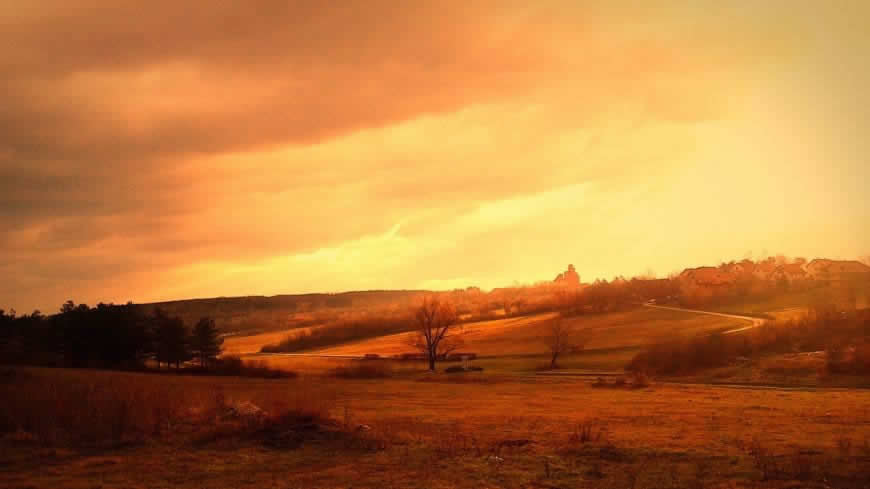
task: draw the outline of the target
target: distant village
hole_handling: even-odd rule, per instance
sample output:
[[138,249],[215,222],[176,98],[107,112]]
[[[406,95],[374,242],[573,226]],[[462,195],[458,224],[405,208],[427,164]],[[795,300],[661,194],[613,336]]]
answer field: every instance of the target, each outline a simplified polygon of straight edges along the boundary
[[[762,281],[796,283],[804,281],[819,281],[831,283],[843,283],[870,279],[870,266],[859,261],[847,260],[815,259],[811,261],[801,258],[797,258],[789,262],[782,258],[770,257],[762,261],[757,262],[747,259],[737,262],[733,261],[716,266],[704,266],[686,269],[672,278],[696,286],[713,288],[732,285],[746,278],[753,278]],[[574,266],[569,264],[567,270],[561,273],[552,281],[556,284],[581,286],[580,277]],[[625,280],[618,277],[616,281]]]
[[[722,298],[738,296],[755,296],[784,289],[795,290],[824,287],[845,292],[847,297],[850,289],[863,284],[870,284],[870,266],[857,260],[836,260],[820,258],[809,261],[801,258],[790,260],[783,257],[770,257],[757,262],[747,259],[725,263],[718,266],[705,266],[686,269],[667,278],[635,278],[630,281],[662,286],[661,290],[670,290],[685,303],[704,303]],[[551,283],[556,286],[583,289],[595,284],[582,283],[580,276],[573,265],[568,265],[567,270],[559,274]],[[616,277],[610,284],[628,283],[625,278]]]

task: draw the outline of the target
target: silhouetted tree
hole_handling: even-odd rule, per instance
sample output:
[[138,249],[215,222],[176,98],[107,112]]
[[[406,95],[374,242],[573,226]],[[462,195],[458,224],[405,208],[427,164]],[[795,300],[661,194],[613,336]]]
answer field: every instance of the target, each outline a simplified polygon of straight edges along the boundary
[[507,288],[501,290],[498,298],[499,302],[503,309],[506,317],[510,317],[515,310],[519,309],[521,304],[520,293],[520,289],[515,287]]
[[202,317],[198,322],[194,328],[191,340],[191,349],[194,356],[199,359],[201,367],[205,367],[207,363],[212,362],[221,353],[223,340],[220,336],[213,319],[206,317]]
[[436,361],[443,353],[442,348],[447,345],[455,344],[456,327],[458,319],[454,307],[447,301],[443,302],[436,297],[426,297],[414,312],[414,316],[416,324],[416,334],[413,338],[413,345],[426,356],[430,372],[434,371]]
[[561,318],[557,317],[547,323],[546,327],[547,331],[545,342],[549,350],[551,359],[550,366],[551,369],[556,368],[557,362],[559,356],[572,350],[575,346],[574,337],[574,333],[571,327],[566,324]]
[[141,367],[145,360],[151,353],[150,333],[146,319],[139,308],[130,303],[125,305],[99,304],[93,309],[84,304],[76,305],[71,301],[67,301],[61,308],[61,312],[52,317],[53,329],[62,333],[62,352],[66,365],[76,367],[127,368]]
[[190,359],[189,340],[188,331],[180,317],[169,317],[163,309],[157,308],[154,312],[152,318],[155,352],[155,357],[159,368],[161,363],[165,363],[169,366],[175,364],[176,368],[180,368],[180,364]]

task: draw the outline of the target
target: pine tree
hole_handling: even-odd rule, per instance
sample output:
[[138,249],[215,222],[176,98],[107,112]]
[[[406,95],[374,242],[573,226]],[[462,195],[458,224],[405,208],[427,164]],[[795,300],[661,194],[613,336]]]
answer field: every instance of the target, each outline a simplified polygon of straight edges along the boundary
[[194,329],[192,339],[192,349],[193,353],[200,361],[200,365],[204,367],[215,359],[221,353],[222,349],[223,338],[219,336],[214,320],[208,317],[204,317],[199,320]]
[[162,362],[166,362],[168,366],[174,363],[176,368],[180,368],[180,364],[191,358],[190,349],[190,340],[188,331],[182,319],[178,317],[169,317],[164,311],[156,309],[153,317],[154,327],[155,354],[158,365]]

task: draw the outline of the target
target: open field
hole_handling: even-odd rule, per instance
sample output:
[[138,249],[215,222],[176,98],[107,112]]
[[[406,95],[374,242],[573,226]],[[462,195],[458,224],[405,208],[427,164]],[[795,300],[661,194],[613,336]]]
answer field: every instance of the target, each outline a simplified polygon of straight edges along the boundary
[[[564,355],[560,360],[560,366],[569,369],[620,371],[642,347],[664,338],[683,335],[688,336],[743,326],[746,321],[661,309],[638,308],[631,311],[599,315],[590,315],[564,319],[586,341],[584,351]],[[538,315],[503,319],[465,324],[461,329],[464,341],[461,351],[475,352],[481,357],[474,361],[475,365],[497,373],[531,373],[546,365],[545,322],[557,317],[554,312]],[[288,333],[277,332],[258,335],[225,339],[226,354],[240,354],[247,359],[262,360],[275,367],[306,372],[323,372],[336,367],[354,363],[343,359],[257,354],[260,344],[268,344]],[[372,353],[386,357],[414,351],[408,344],[413,333],[399,333],[313,351],[315,354],[360,356]],[[418,369],[418,362],[385,361],[397,373]]]
[[[546,378],[461,382],[443,375],[421,375],[413,379],[355,381],[328,379],[263,380],[147,375],[86,371],[30,370],[26,380],[30,385],[47,387],[83,383],[96,395],[101,384],[136,386],[154,394],[171,392],[178,415],[173,433],[101,448],[47,445],[19,429],[0,440],[0,487],[18,488],[151,487],[319,487],[627,487],[865,487],[870,472],[870,390],[791,390],[659,385],[637,390],[595,388],[583,380]],[[249,401],[268,410],[304,402],[323,411],[322,427],[294,433],[293,443],[277,443],[273,431],[236,432],[184,420],[188,413],[201,412],[217,394],[228,403]],[[60,387],[24,390],[23,404],[50,400]],[[99,396],[81,401],[99,405]]]

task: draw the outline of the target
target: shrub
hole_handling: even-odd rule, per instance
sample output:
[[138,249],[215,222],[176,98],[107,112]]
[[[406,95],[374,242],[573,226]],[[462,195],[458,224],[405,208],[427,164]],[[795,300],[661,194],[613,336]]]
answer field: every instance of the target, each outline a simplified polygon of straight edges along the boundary
[[636,370],[631,373],[630,377],[631,379],[631,386],[635,388],[644,388],[649,386],[650,382],[649,378],[645,371],[641,370]]
[[338,378],[351,379],[363,379],[384,378],[392,376],[392,369],[387,364],[376,362],[366,362],[362,363],[356,363],[351,365],[336,367],[329,372],[330,376]]
[[297,372],[270,367],[267,362],[260,360],[244,361],[238,357],[233,356],[229,356],[218,359],[212,368],[202,371],[209,374],[227,376],[253,377],[260,378],[294,378],[298,376]]
[[323,326],[317,327],[288,336],[278,344],[268,345],[261,348],[262,353],[296,352],[343,343],[408,331],[414,328],[413,319],[407,314],[396,314],[391,316],[373,315],[365,315],[351,319],[338,320]]
[[299,447],[307,440],[315,438],[335,438],[341,436],[339,429],[339,424],[329,418],[324,411],[313,409],[289,409],[269,414],[254,425],[253,436],[262,440],[265,445],[275,448],[291,449]]
[[828,373],[837,374],[870,375],[870,339],[866,338],[859,344],[849,346],[841,344],[829,347],[826,351],[826,369]]
[[[606,427],[595,420],[589,420],[572,426],[567,439],[559,450],[567,454],[574,453],[582,453],[586,448],[587,444],[607,444],[605,439]],[[599,448],[605,448],[604,446]]]
[[452,366],[448,367],[443,371],[446,373],[456,373],[473,372],[477,372],[484,371],[482,367],[473,366],[467,367],[460,366]]

